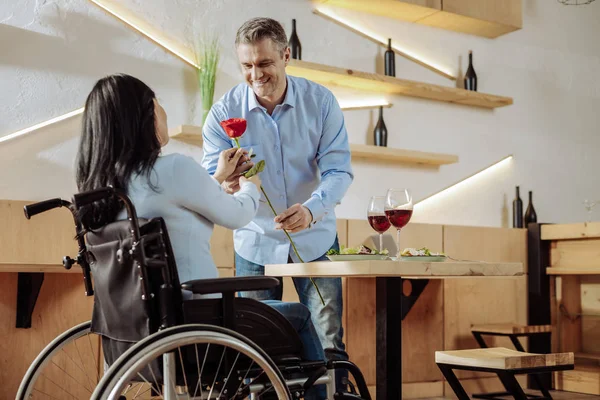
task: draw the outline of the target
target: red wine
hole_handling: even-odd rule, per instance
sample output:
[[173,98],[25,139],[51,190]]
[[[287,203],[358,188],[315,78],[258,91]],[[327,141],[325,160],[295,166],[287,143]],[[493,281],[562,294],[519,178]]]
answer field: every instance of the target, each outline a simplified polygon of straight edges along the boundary
[[387,216],[390,223],[395,227],[399,229],[407,225],[411,218],[413,210],[396,209],[386,210],[385,212]]
[[386,215],[375,215],[371,216],[368,216],[368,220],[371,226],[375,231],[379,233],[383,233],[389,229],[391,225]]

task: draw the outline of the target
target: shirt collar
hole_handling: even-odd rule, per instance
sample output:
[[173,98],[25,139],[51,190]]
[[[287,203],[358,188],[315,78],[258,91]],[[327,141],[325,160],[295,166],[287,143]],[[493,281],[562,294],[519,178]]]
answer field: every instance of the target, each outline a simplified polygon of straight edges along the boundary
[[[291,107],[295,107],[296,102],[294,86],[292,81],[286,74],[287,86],[286,95],[282,104],[288,105]],[[250,86],[247,86],[248,94],[248,104],[249,112],[256,108],[260,108],[265,109],[260,104],[257,99],[255,94]]]

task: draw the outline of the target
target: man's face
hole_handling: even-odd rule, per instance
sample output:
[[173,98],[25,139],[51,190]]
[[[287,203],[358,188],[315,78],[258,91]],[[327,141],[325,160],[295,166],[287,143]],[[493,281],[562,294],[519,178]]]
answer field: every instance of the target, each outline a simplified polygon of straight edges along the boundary
[[289,47],[282,53],[271,39],[264,39],[259,42],[248,44],[239,44],[237,48],[237,54],[246,81],[253,90],[257,97],[273,101],[283,94],[286,86],[286,81],[285,68],[290,57]]

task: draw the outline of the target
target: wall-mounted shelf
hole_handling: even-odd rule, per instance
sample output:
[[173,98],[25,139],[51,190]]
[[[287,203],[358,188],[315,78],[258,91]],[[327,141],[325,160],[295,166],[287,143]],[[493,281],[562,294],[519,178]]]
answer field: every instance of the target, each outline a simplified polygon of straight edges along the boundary
[[291,60],[286,70],[289,75],[301,77],[327,85],[333,85],[374,92],[394,94],[422,98],[439,101],[492,109],[498,107],[506,106],[513,103],[513,98],[499,96],[450,87],[406,80],[379,74],[358,71],[298,60]]
[[[350,148],[353,158],[400,163],[438,165],[450,164],[458,162],[458,156],[449,154],[424,152],[412,150],[396,149],[392,148],[358,144],[350,144]],[[195,146],[202,147],[202,132],[201,127],[190,125],[181,125],[170,130],[170,137]]]
[[188,125],[181,125],[169,130],[169,137],[173,138],[189,144],[201,147],[202,145],[202,129],[200,126]]
[[522,0],[483,1],[479,0],[353,0],[314,0],[314,3],[351,9],[357,11],[438,28],[490,38],[494,38],[522,28]]
[[407,150],[376,146],[357,144],[350,144],[351,153],[353,158],[366,159],[380,161],[387,161],[397,163],[403,163],[436,165],[440,165],[457,163],[459,159],[458,156],[449,154],[424,152],[412,150]]

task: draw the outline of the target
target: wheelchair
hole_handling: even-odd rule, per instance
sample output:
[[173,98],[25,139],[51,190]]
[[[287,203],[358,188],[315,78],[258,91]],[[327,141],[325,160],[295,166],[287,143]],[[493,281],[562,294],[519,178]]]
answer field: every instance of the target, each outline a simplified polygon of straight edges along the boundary
[[[41,352],[28,369],[17,392],[16,400],[39,398],[62,399],[208,399],[299,399],[319,385],[325,385],[328,399],[371,399],[364,378],[357,366],[348,361],[309,361],[301,359],[302,343],[298,334],[282,314],[262,302],[236,296],[236,292],[274,288],[280,281],[271,277],[240,277],[198,280],[180,283],[174,257],[165,223],[162,218],[145,219],[137,217],[133,204],[122,191],[109,187],[74,195],[72,203],[61,199],[52,199],[25,206],[25,218],[59,207],[68,207],[74,216],[79,251],[76,258],[64,257],[63,264],[68,270],[75,264],[81,265],[86,296],[94,296],[92,319],[61,334]],[[79,208],[97,201],[103,201],[115,195],[125,206],[128,219],[110,223],[101,228],[85,232],[76,215]],[[335,391],[335,370],[346,370],[349,391],[341,393]],[[206,296],[197,298],[189,293]]]

